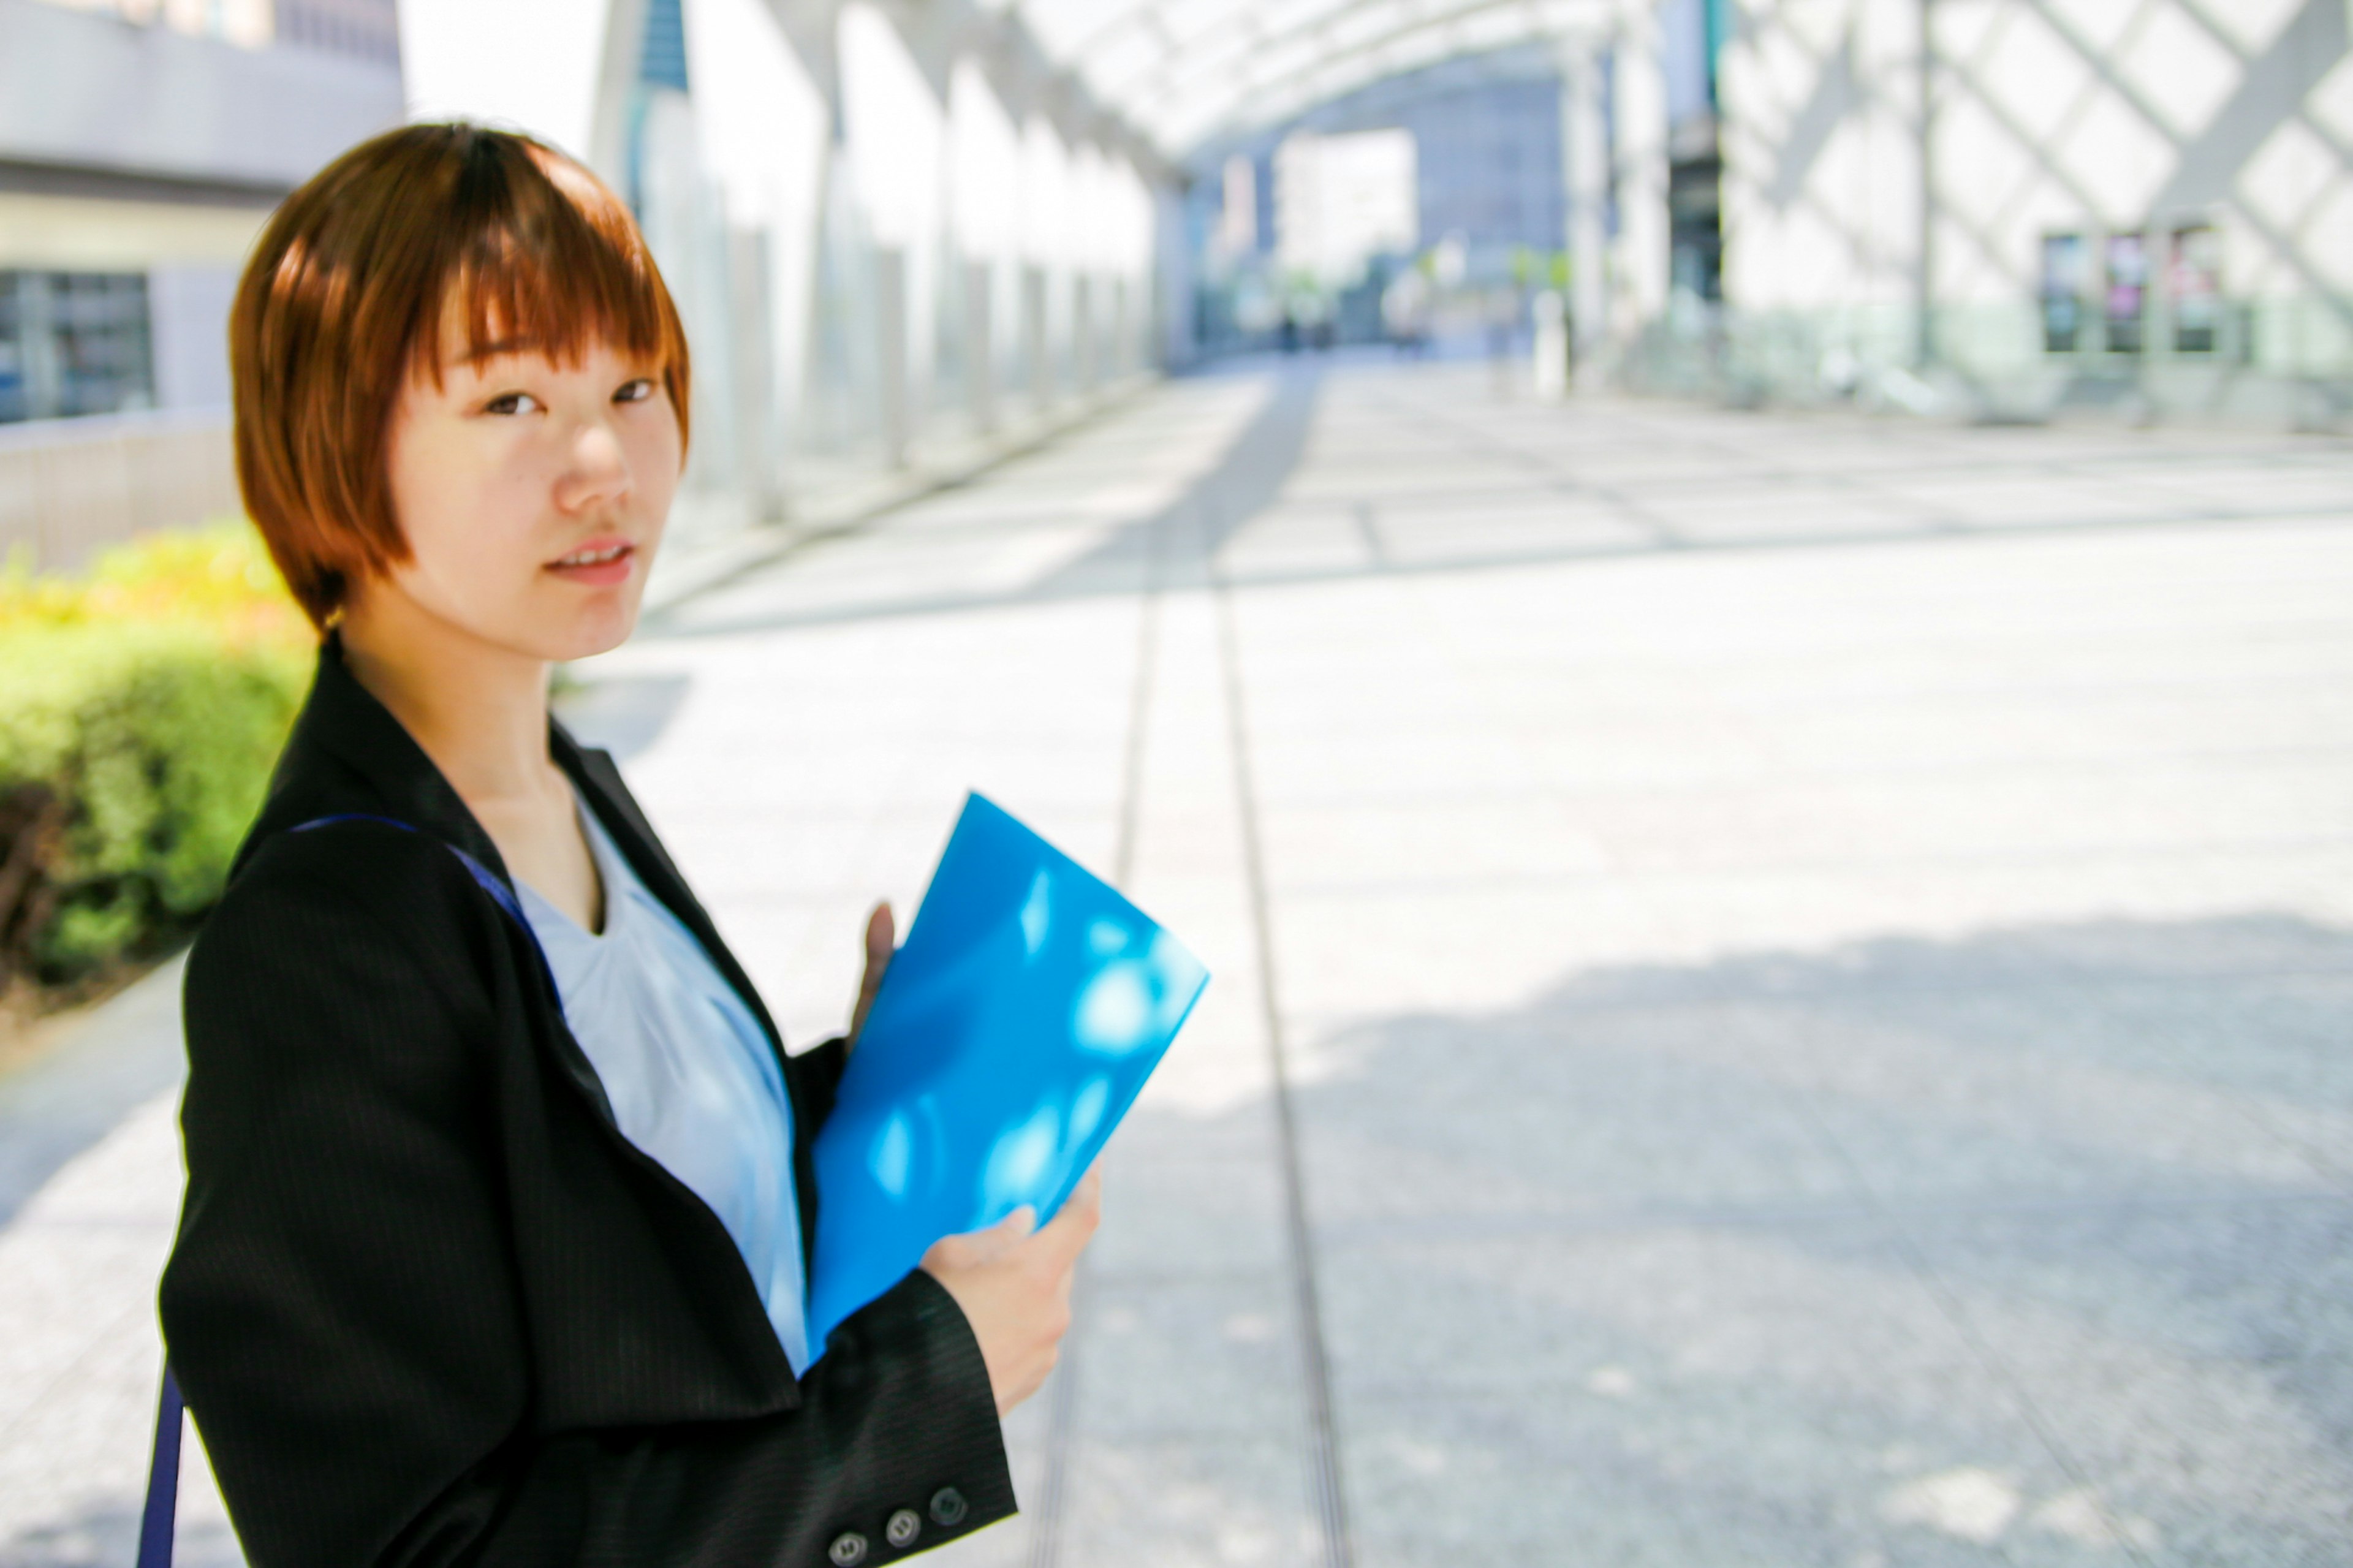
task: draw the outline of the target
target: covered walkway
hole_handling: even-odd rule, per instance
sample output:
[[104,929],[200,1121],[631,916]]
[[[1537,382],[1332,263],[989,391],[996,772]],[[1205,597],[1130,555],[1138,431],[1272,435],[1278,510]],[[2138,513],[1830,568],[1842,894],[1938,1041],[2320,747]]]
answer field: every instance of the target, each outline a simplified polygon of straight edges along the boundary
[[[2310,439],[1997,429],[1498,398],[1482,366],[1263,363],[1166,384],[1038,455],[686,602],[584,676],[575,722],[608,743],[791,1032],[807,1041],[840,1025],[866,900],[913,900],[965,789],[982,788],[1111,877],[1203,952],[1217,976],[1201,1010],[1117,1142],[1065,1369],[1012,1424],[1022,1518],[938,1559],[1045,1568],[1461,1564],[2317,1563],[2342,1560],[2353,1526],[2353,448]],[[146,1294],[171,1212],[167,1082],[168,994],[152,988],[42,1066],[0,1080],[0,1121],[69,1102],[87,1134],[13,1174],[0,1203],[0,1564],[121,1561],[154,1365]]]

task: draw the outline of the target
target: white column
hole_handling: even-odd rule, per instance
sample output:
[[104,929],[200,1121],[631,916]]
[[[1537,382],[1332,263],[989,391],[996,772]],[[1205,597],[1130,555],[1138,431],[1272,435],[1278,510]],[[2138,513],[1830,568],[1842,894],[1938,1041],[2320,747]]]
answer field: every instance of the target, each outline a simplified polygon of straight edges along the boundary
[[1096,319],[1100,311],[1096,298],[1100,280],[1091,268],[1074,268],[1071,287],[1072,379],[1075,390],[1082,395],[1092,391],[1098,382]]
[[1033,113],[1022,128],[1018,243],[1023,261],[1022,331],[1032,404],[1039,410],[1050,405],[1066,388],[1061,363],[1068,346],[1070,288],[1073,269],[1070,203],[1071,162],[1066,142],[1044,115]]
[[1618,228],[1612,248],[1611,338],[1619,349],[1630,348],[1644,326],[1663,316],[1672,268],[1667,101],[1661,31],[1653,9],[1629,6],[1614,51],[1612,95]]
[[1599,352],[1605,340],[1609,286],[1606,237],[1607,151],[1599,67],[1592,39],[1569,39],[1563,55],[1562,121],[1563,159],[1567,180],[1567,244],[1571,263],[1571,332],[1577,382],[1583,386],[1596,385],[1600,378]]
[[[879,372],[885,447],[894,467],[908,460],[931,402],[937,346],[938,268],[945,224],[946,188],[943,172],[947,145],[947,104],[895,24],[880,8],[859,0],[843,7],[838,19],[845,129],[857,199],[877,247],[877,310],[901,318],[884,326],[880,342],[892,356]],[[896,252],[895,299],[884,284],[883,251]]]
[[1172,184],[1155,184],[1151,189],[1152,263],[1154,289],[1153,359],[1161,368],[1172,370],[1189,364],[1196,355],[1195,257],[1188,239],[1184,196]]
[[1135,369],[1133,353],[1134,333],[1131,317],[1133,289],[1129,279],[1124,274],[1111,283],[1108,341],[1111,346],[1108,374],[1113,379],[1123,379]]
[[976,431],[987,435],[997,429],[997,350],[993,319],[995,269],[989,261],[967,259],[963,262],[964,364],[965,403]]
[[1540,291],[1533,300],[1534,333],[1532,384],[1535,395],[1539,400],[1556,401],[1565,395],[1567,385],[1568,353],[1566,311],[1562,296],[1553,289]]
[[807,387],[826,168],[830,158],[835,86],[829,33],[790,35],[761,0],[688,0],[684,15],[692,105],[704,160],[734,234],[733,334],[740,342],[746,474],[755,508],[763,516],[787,501],[793,480],[790,458]]
[[1008,347],[1018,342],[1018,284],[1012,280],[1019,261],[1018,230],[1020,139],[1014,118],[979,63],[967,58],[950,68],[947,207],[955,247],[962,261],[965,409],[976,430],[994,431],[1000,420],[999,395]]
[[1048,278],[1044,267],[1035,262],[1025,262],[1020,269],[1021,289],[1021,325],[1024,365],[1033,411],[1042,411],[1052,404],[1054,394],[1054,376],[1048,311]]
[[911,459],[914,422],[908,341],[910,314],[906,298],[908,270],[903,251],[893,246],[876,246],[872,255],[881,434],[884,462],[892,469],[905,468]]

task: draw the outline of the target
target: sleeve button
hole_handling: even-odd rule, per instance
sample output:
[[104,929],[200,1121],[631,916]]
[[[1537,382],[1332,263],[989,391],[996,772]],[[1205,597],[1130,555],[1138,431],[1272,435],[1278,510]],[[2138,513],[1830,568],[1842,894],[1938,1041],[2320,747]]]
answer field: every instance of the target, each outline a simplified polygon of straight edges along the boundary
[[967,1511],[967,1503],[960,1492],[953,1487],[944,1487],[934,1493],[930,1501],[929,1511],[934,1521],[943,1526],[954,1526],[964,1519]]
[[841,1533],[831,1542],[828,1553],[830,1562],[839,1568],[854,1568],[867,1558],[869,1548],[867,1538],[858,1531],[849,1531]]
[[895,1548],[904,1548],[913,1543],[921,1532],[922,1520],[913,1510],[902,1508],[891,1514],[886,1523],[884,1534],[889,1544]]

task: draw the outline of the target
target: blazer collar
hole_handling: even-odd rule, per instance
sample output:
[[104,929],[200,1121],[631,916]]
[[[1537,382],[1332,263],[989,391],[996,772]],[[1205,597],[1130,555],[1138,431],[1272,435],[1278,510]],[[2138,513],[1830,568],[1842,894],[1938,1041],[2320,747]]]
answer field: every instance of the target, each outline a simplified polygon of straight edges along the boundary
[[313,746],[333,756],[364,781],[380,799],[381,814],[438,837],[465,851],[509,883],[512,880],[492,840],[427,754],[392,713],[363,686],[347,666],[338,631],[331,631],[321,646],[313,686],[288,750],[286,768],[297,767],[300,752]]
[[[353,811],[385,816],[462,848],[512,887],[513,880],[491,837],[427,753],[385,706],[350,672],[338,635],[331,631],[321,646],[314,682],[278,768],[271,798],[239,857],[239,864],[265,837],[314,816]],[[606,753],[584,749],[551,717],[550,752],[644,883],[691,931],[765,1031],[781,1066],[797,1127],[794,1148],[804,1267],[813,1267],[816,1215],[812,1133],[818,1119],[803,1076],[784,1048],[781,1033],[754,986],[646,823]],[[617,1136],[621,1136],[600,1081],[562,1018],[558,1008],[561,1061]],[[552,998],[554,977],[539,967]]]
[[[492,840],[445,776],[401,723],[349,670],[338,633],[330,632],[321,647],[314,684],[280,769],[280,781],[307,771],[307,755],[315,749],[333,757],[364,783],[376,799],[371,809],[463,849],[511,887],[514,883]],[[723,977],[744,1000],[781,1058],[785,1056],[781,1033],[754,987],[634,805],[605,754],[582,749],[560,723],[550,718],[550,756],[571,780],[582,802],[596,816],[641,880],[700,942]],[[307,799],[271,813],[263,832],[294,826],[283,817],[323,814],[319,800]],[[338,802],[325,810],[353,809]]]

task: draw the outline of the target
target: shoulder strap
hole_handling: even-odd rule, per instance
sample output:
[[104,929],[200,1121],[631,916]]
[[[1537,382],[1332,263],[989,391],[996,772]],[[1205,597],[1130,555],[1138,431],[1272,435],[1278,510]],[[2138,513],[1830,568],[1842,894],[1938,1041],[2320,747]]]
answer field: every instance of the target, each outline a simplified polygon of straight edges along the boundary
[[164,1372],[147,1493],[142,1513],[136,1568],[169,1568],[173,1558],[178,1479],[183,1426],[183,1401],[176,1379],[167,1362]]
[[[146,1497],[142,1513],[136,1568],[171,1568],[174,1553],[178,1480],[184,1422],[184,1401],[175,1375],[167,1360],[162,1383]],[[533,934],[512,889],[468,851],[442,841],[479,885],[528,934]],[[345,813],[322,816],[300,824],[287,831],[301,833],[347,822],[368,822],[421,835],[421,829],[395,818],[362,813]]]
[[[475,880],[504,911],[528,931],[529,923],[512,888],[469,852],[443,840],[443,846],[460,862]],[[302,823],[287,831],[301,833],[347,822],[364,822],[393,827],[408,833],[422,834],[421,829],[395,818],[363,813],[344,813],[322,816]]]

